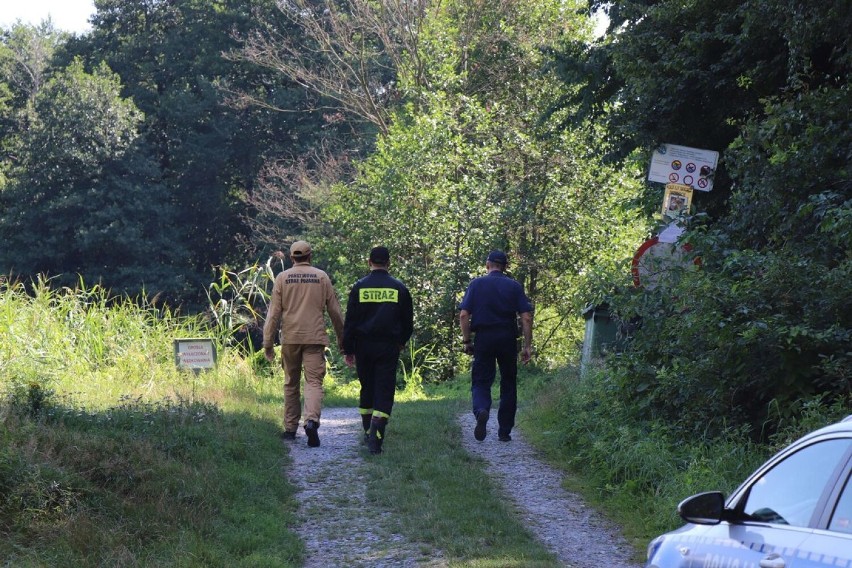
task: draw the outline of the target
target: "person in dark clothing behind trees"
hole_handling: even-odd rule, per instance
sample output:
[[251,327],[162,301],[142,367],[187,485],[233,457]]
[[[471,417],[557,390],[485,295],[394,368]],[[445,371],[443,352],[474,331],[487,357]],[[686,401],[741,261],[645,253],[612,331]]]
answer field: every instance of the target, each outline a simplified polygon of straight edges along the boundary
[[389,275],[388,270],[390,259],[388,248],[380,246],[372,249],[369,256],[370,274],[356,282],[349,294],[343,330],[343,349],[346,363],[350,366],[355,365],[360,385],[359,409],[369,451],[374,454],[381,453],[387,424],[393,407],[396,384],[396,375],[400,352],[413,333],[413,303],[410,293],[403,283]]
[[[508,261],[505,253],[496,249],[488,255],[486,263],[487,275],[476,278],[470,282],[460,305],[460,325],[465,353],[473,355],[471,374],[472,409],[476,419],[474,434],[476,441],[483,441],[488,433],[486,428],[492,403],[491,388],[495,379],[497,365],[500,371],[500,398],[498,412],[498,440],[506,442],[511,441],[511,431],[514,426],[517,406],[517,340],[518,330],[517,319],[520,315],[523,344],[520,358],[525,365],[531,358],[532,324],[532,307],[521,284],[504,274]],[[471,343],[471,331],[475,340]]]

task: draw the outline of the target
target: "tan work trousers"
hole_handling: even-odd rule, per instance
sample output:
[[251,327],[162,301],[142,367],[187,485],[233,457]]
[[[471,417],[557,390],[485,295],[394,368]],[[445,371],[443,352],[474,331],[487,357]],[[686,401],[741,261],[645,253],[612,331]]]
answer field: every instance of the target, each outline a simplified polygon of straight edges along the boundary
[[325,346],[318,344],[286,344],[281,346],[282,358],[282,364],[285,374],[284,395],[285,393],[284,430],[295,432],[298,428],[301,415],[300,386],[302,369],[304,368],[305,380],[304,407],[304,420],[315,420],[319,425],[324,392],[323,387],[323,382],[326,372],[325,355]]

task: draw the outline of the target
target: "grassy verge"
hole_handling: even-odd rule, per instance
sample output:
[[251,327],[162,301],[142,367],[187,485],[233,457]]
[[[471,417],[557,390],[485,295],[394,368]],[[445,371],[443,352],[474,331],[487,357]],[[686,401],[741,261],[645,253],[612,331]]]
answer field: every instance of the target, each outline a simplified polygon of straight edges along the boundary
[[[285,474],[290,462],[278,436],[283,406],[281,369],[272,369],[257,357],[245,359],[215,340],[220,353],[218,369],[195,376],[174,369],[172,339],[211,335],[197,321],[129,303],[110,303],[96,291],[55,293],[43,287],[28,295],[18,288],[0,289],[0,556],[0,564],[20,566],[300,566],[304,559],[304,546],[292,530],[298,505]],[[399,396],[389,434],[393,439],[381,459],[368,461],[371,503],[388,511],[402,533],[444,551],[453,566],[554,566],[553,557],[512,517],[478,462],[461,449],[456,414],[467,407],[467,386],[445,386],[438,395],[426,396],[416,385]],[[355,406],[357,386],[348,370],[336,368],[327,383],[326,406]]]
[[685,438],[672,428],[661,423],[639,423],[630,420],[627,405],[610,395],[607,376],[600,372],[592,372],[581,379],[575,369],[565,369],[558,373],[530,376],[524,385],[527,402],[520,414],[519,423],[527,437],[553,465],[569,473],[566,484],[607,513],[608,517],[624,528],[625,534],[639,551],[644,551],[650,539],[684,524],[676,515],[677,502],[695,493],[718,489],[728,494],[771,454],[808,431],[835,421],[848,414],[848,407],[840,403],[828,407],[818,401],[803,401],[795,416],[768,446],[756,444],[741,432],[731,431],[721,438],[705,439]]
[[221,347],[220,368],[197,376],[176,370],[173,360],[172,340],[210,334],[193,319],[177,317],[157,309],[107,300],[99,290],[53,292],[43,287],[28,295],[19,288],[3,288],[0,294],[0,475],[0,565],[25,566],[299,566],[304,547],[290,530],[297,504],[283,474],[288,462],[278,437],[281,398],[272,376]]
[[5,565],[94,566],[296,566],[302,552],[300,542],[288,531],[296,504],[282,474],[286,466],[275,423],[244,413],[224,413],[211,404],[185,401],[146,403],[130,401],[122,405],[95,413],[72,405],[50,405],[38,419],[22,416],[13,409],[4,416],[0,457],[0,479],[4,500],[0,515],[3,537],[0,541],[0,555]]
[[370,484],[367,495],[373,505],[389,512],[395,518],[401,532],[443,551],[453,566],[484,567],[546,567],[558,565],[553,557],[534,537],[499,497],[497,488],[484,471],[482,463],[465,452],[460,444],[462,433],[455,417],[468,409],[468,400],[459,398],[445,388],[444,395],[425,400],[403,400],[395,405],[393,420],[389,425],[385,453],[377,460],[370,460]]

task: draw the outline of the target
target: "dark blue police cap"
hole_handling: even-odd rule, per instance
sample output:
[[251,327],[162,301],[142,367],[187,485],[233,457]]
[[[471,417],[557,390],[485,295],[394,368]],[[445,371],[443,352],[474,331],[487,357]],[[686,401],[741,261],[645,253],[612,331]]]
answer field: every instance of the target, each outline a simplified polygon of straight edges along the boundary
[[505,253],[499,250],[492,250],[487,257],[487,261],[503,265],[508,265],[508,259]]

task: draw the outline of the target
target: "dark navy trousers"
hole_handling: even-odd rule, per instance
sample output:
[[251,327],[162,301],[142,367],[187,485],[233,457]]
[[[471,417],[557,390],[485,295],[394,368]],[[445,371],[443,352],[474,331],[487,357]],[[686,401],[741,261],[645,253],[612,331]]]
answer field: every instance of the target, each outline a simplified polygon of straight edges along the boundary
[[500,373],[500,397],[497,417],[500,434],[508,434],[514,426],[517,407],[517,339],[514,329],[486,328],[475,332],[473,360],[471,372],[471,382],[472,403],[474,415],[481,410],[490,410],[492,405],[491,389],[495,379],[498,366]]

